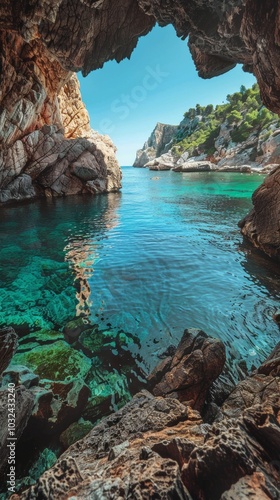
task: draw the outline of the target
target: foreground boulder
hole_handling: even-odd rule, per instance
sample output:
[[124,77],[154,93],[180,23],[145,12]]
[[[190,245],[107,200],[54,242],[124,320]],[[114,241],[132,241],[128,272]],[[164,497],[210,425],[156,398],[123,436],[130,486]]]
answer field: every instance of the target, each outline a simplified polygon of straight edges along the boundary
[[152,373],[148,378],[151,388],[155,396],[159,396],[174,397],[182,402],[186,402],[192,407],[200,411],[202,410],[209,388],[222,372],[226,359],[224,343],[216,339],[208,338],[205,333],[197,329],[189,329],[184,332],[183,336],[173,357],[166,358]]

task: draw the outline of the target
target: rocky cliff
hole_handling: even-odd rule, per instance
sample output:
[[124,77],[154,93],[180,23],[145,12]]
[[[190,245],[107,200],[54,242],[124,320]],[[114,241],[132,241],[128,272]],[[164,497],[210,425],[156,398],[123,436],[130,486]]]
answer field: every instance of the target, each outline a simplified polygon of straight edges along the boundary
[[157,124],[151,135],[144,145],[142,149],[138,150],[136,155],[136,159],[133,166],[136,167],[142,167],[148,162],[160,156],[168,151],[172,145],[173,138],[177,131],[178,128],[179,127],[160,123]]
[[152,170],[172,169],[176,171],[214,170],[269,171],[276,167],[280,161],[280,121],[278,116],[263,106],[260,97],[258,86],[254,85],[251,89],[247,89],[242,85],[241,91],[227,96],[227,103],[215,106],[211,104],[204,106],[197,104],[195,108],[191,108],[184,114],[184,118],[177,127],[161,126],[161,130],[169,129],[171,133],[166,137],[161,133],[160,137],[162,154],[156,155],[157,149],[152,146],[158,125],[148,141],[144,145],[142,150],[138,151],[134,167],[148,167]]
[[[1,148],[0,155],[0,203],[40,196],[55,196],[72,194],[104,192],[120,188],[121,173],[115,155],[115,148],[108,137],[103,137],[90,130],[89,118],[81,99],[78,80],[75,74],[63,72],[54,61],[53,67],[43,60],[35,63],[32,58],[36,58],[31,51],[23,48],[22,42],[13,35],[16,48],[14,53],[10,54],[8,42],[5,48],[7,57],[4,63],[7,69],[8,74],[2,76]],[[26,62],[18,56],[22,50],[27,51]],[[30,65],[36,73],[36,80],[34,83]],[[48,80],[43,73],[48,69]],[[62,78],[62,84],[58,78]]]
[[78,83],[73,71],[83,70],[84,74],[96,67],[101,67],[105,61],[111,58],[119,59],[129,55],[136,44],[139,35],[148,31],[154,23],[153,19],[145,15],[134,1],[125,1],[121,8],[108,8],[109,2],[63,1],[59,0],[27,2],[18,2],[15,10],[14,2],[7,0],[0,5],[0,42],[1,50],[0,71],[0,203],[39,196],[56,196],[70,194],[104,192],[120,188],[121,173],[115,157],[115,150],[109,138],[100,136],[90,130],[88,116],[81,100]]

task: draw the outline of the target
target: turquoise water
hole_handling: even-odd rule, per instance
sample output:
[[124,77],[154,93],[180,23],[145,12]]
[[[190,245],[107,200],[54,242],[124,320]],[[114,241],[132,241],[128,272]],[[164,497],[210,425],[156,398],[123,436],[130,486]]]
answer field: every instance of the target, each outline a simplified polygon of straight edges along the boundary
[[171,344],[177,344],[185,328],[198,327],[210,335],[221,338],[227,346],[233,377],[239,378],[244,372],[244,359],[249,370],[260,362],[279,340],[279,331],[272,318],[279,304],[280,288],[279,268],[243,244],[236,223],[250,210],[252,193],[263,179],[257,175],[202,173],[178,174],[171,172],[155,172],[127,167],[123,169],[123,192],[93,197],[69,197],[64,199],[46,200],[1,209],[0,294],[0,324],[12,324],[22,337],[43,328],[61,330],[68,321],[83,313],[101,330],[122,331],[133,335],[134,341],[126,347],[137,365],[147,373],[159,360],[158,356]]

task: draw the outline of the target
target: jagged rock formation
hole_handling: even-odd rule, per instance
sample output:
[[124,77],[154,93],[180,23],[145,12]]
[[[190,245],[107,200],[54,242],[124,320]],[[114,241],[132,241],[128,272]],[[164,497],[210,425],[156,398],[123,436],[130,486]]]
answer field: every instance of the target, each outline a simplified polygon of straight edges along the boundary
[[89,120],[81,102],[77,81],[71,71],[83,70],[84,74],[97,67],[101,67],[106,60],[113,58],[119,60],[129,55],[135,46],[139,35],[147,33],[155,22],[143,13],[135,1],[127,0],[119,7],[112,8],[108,1],[94,2],[55,0],[51,2],[35,1],[30,5],[23,2],[17,5],[16,12],[12,1],[6,0],[0,6],[1,84],[0,106],[0,204],[10,200],[30,198],[41,195],[52,196],[90,192],[103,192],[119,189],[121,177],[113,146],[109,139],[91,133],[88,124]]
[[138,150],[136,155],[136,159],[133,166],[136,167],[143,167],[147,163],[164,154],[167,153],[171,146],[173,138],[176,133],[178,127],[161,123],[157,123],[157,124],[151,135],[144,145],[142,149]]
[[[68,76],[68,80],[62,88],[60,94],[55,94],[51,102],[50,89],[46,89],[38,84],[31,86],[32,82],[24,76],[21,80],[14,69],[15,82],[14,87],[10,85],[4,100],[2,116],[2,141],[3,147],[0,153],[0,181],[1,185],[0,196],[0,204],[15,199],[23,199],[38,196],[55,196],[71,194],[103,192],[119,189],[121,176],[115,154],[115,149],[108,137],[103,137],[90,130],[89,123],[89,118],[80,97],[79,86],[76,75]],[[9,104],[10,91],[17,100],[16,105]],[[14,88],[17,84],[22,86],[17,98]],[[32,124],[35,112],[36,122]],[[27,90],[24,94],[22,88]]]
[[[218,376],[225,361],[224,352],[221,347],[213,358],[214,351],[209,347],[219,343],[197,330],[186,330],[180,344],[172,357],[166,358],[154,372],[150,380],[154,388],[154,394],[145,390],[135,395],[131,401],[119,411],[104,419],[81,440],[72,445],[61,457],[55,466],[43,474],[36,484],[22,494],[12,496],[11,500],[38,498],[39,494],[47,498],[91,498],[96,499],[139,498],[171,498],[209,500],[247,498],[269,500],[279,498],[279,442],[280,437],[279,416],[280,412],[279,391],[279,344],[264,364],[252,375],[238,385],[218,410],[213,423],[203,422],[201,415],[194,407],[200,396],[205,400],[202,381],[209,386],[208,369],[202,374],[200,360],[204,359],[205,366],[212,366],[213,378]],[[174,394],[169,392],[170,380],[175,385],[178,381],[178,374],[182,374]],[[166,384],[165,398],[155,393]],[[195,384],[196,376],[201,381]]]

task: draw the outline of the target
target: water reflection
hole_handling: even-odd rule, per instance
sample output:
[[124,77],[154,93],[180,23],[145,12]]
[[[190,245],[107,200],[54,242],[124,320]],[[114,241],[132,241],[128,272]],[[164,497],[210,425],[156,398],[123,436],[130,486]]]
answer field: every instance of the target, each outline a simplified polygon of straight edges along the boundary
[[117,227],[119,223],[117,211],[120,203],[120,194],[110,194],[107,198],[106,208],[98,217],[96,224],[88,218],[88,213],[85,220],[82,235],[80,227],[76,235],[74,230],[68,237],[69,242],[64,248],[66,262],[68,262],[74,275],[74,285],[77,291],[76,296],[77,301],[76,308],[76,316],[84,315],[89,316],[91,311],[92,302],[91,297],[92,290],[90,284],[90,278],[93,276],[95,263],[99,261],[100,255],[99,251],[103,246],[103,242],[106,237],[106,233],[112,229]]
[[106,233],[118,223],[116,212],[119,206],[121,194],[115,194],[92,198],[70,197],[66,199],[43,200],[36,203],[31,203],[5,209],[1,212],[0,238],[0,324],[10,324],[19,330],[30,331],[42,328],[62,328],[65,323],[82,312],[89,314],[90,306],[90,286],[88,280],[92,274],[95,263],[98,259],[102,242],[106,241]]

